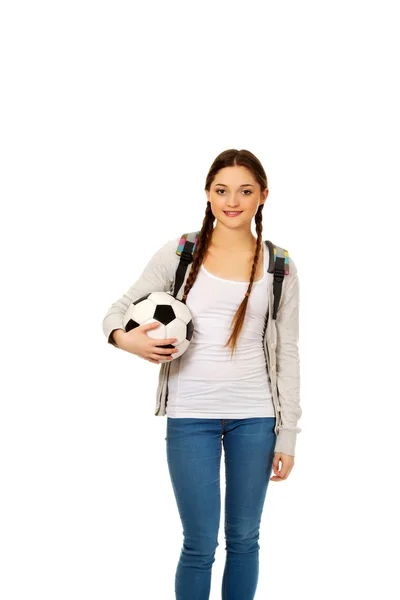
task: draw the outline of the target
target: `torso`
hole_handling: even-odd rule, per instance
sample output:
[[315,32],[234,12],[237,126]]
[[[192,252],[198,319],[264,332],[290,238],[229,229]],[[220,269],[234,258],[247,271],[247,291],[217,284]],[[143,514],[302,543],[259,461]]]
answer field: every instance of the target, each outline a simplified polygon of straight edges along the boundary
[[233,318],[243,300],[248,287],[253,259],[251,248],[242,252],[211,248],[200,268],[186,302],[193,319],[193,336],[186,350],[178,360],[170,361],[165,406],[166,415],[171,418],[240,419],[259,417],[276,417],[272,393],[272,387],[267,368],[267,355],[265,347],[266,319],[270,298],[270,278],[266,276],[268,264],[264,262],[265,241],[261,248],[257,267],[258,274],[247,302],[246,313],[234,356],[231,356],[231,348],[226,346]]
[[[233,281],[249,282],[250,278],[251,270],[254,258],[254,252],[239,252],[221,251],[221,249],[215,250],[210,243],[203,264],[205,269],[214,276]],[[263,266],[264,256],[264,251],[265,243],[262,243],[254,281],[257,282],[263,278],[264,270]]]

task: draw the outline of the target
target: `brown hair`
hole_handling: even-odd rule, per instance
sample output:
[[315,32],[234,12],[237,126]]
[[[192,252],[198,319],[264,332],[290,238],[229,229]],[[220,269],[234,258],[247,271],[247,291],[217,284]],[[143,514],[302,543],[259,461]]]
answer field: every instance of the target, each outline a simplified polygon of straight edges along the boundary
[[[205,190],[209,191],[212,183],[218,171],[226,167],[235,166],[244,166],[249,170],[260,185],[262,191],[268,188],[267,176],[261,163],[254,154],[246,150],[229,149],[221,153],[216,157],[209,170],[206,180]],[[256,248],[251,273],[248,289],[238,309],[233,318],[231,325],[233,329],[225,347],[231,346],[231,359],[235,349],[238,337],[243,326],[248,300],[252,287],[262,246],[262,211],[264,204],[260,204],[255,215],[255,219],[257,238]],[[198,236],[190,273],[187,279],[182,299],[184,303],[197,277],[199,269],[203,261],[212,236],[215,218],[212,212],[211,205],[208,200],[201,230]]]

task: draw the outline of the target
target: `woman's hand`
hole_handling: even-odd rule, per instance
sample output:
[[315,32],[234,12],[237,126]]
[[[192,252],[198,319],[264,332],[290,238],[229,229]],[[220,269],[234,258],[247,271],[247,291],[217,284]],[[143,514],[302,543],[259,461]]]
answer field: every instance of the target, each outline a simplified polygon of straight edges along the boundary
[[138,356],[152,363],[159,364],[159,360],[172,360],[171,354],[178,352],[178,348],[162,348],[158,346],[172,344],[177,341],[177,338],[156,339],[149,336],[146,331],[155,329],[161,325],[156,321],[149,324],[144,324],[123,333],[118,342],[118,346],[122,349]]
[[[281,453],[274,453],[273,468],[275,475],[270,478],[270,481],[282,481],[287,479],[294,465],[294,456],[288,455]],[[279,461],[281,461],[282,465],[279,472]]]

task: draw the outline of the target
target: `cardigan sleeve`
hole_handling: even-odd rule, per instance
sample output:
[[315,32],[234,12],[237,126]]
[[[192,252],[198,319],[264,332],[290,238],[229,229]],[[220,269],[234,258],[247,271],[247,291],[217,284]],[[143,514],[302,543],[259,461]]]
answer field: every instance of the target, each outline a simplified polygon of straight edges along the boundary
[[117,347],[111,335],[114,330],[119,329],[125,329],[123,323],[123,318],[131,303],[151,292],[162,291],[170,291],[172,286],[176,269],[179,263],[179,257],[176,252],[180,237],[168,241],[155,252],[139,277],[120,298],[113,302],[107,311],[103,319],[102,325],[103,331],[109,343]]
[[297,434],[302,430],[297,424],[303,412],[300,406],[300,362],[298,345],[299,341],[299,279],[296,265],[290,257],[290,274],[285,277],[286,284],[277,314],[276,326],[277,330],[276,367],[277,384],[281,410],[281,423],[275,448],[275,452],[282,452],[294,456]]

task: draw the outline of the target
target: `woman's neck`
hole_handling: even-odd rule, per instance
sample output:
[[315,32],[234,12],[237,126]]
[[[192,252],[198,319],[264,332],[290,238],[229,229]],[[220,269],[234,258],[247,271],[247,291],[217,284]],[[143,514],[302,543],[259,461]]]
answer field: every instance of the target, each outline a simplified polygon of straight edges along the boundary
[[257,243],[257,238],[253,236],[252,231],[244,231],[228,229],[220,230],[215,227],[212,234],[210,244],[213,248],[223,250],[228,250],[232,252],[245,252],[254,251]]

